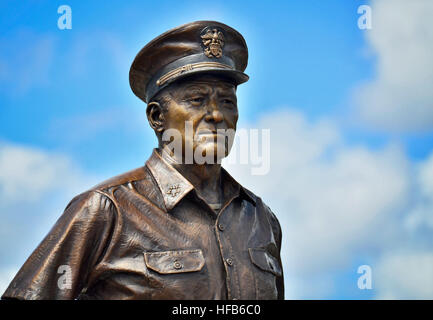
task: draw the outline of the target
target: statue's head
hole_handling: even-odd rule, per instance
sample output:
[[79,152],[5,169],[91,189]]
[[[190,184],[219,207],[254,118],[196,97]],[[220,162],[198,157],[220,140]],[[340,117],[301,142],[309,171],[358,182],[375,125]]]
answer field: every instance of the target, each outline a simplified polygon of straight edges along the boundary
[[236,84],[227,79],[205,74],[199,74],[178,81],[164,89],[148,104],[147,111],[148,119],[158,138],[160,148],[170,144],[174,146],[173,139],[180,139],[182,143],[182,159],[185,159],[185,155],[189,149],[193,155],[200,152],[204,155],[211,155],[210,161],[216,163],[223,157],[227,156],[234,137],[238,115],[236,92]]
[[158,138],[160,149],[169,146],[182,151],[177,154],[177,159],[188,162],[192,156],[195,162],[197,155],[210,155],[205,162],[219,161],[228,154],[234,136],[238,115],[236,92],[237,85],[248,80],[248,76],[243,72],[247,66],[248,52],[244,38],[235,30],[221,23],[213,21],[198,21],[181,26],[165,33],[153,40],[140,51],[132,64],[130,72],[130,82],[133,92],[141,99],[147,103],[147,114],[150,125],[154,130]]

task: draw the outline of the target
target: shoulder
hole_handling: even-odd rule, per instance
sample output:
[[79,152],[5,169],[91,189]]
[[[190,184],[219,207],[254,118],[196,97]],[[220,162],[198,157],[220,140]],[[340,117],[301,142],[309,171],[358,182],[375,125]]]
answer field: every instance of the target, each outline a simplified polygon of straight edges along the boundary
[[262,211],[267,215],[269,215],[275,218],[277,218],[276,217],[272,211],[263,201],[261,197],[253,193],[253,192],[246,188],[242,186],[241,187],[241,188],[246,196],[254,203],[256,207]]
[[72,199],[66,207],[65,212],[69,211],[72,212],[85,212],[88,214],[96,214],[109,211],[114,211],[110,209],[116,209],[116,202],[111,191],[114,188],[135,181],[144,179],[147,175],[147,171],[145,167],[139,167],[106,180],[79,194]]
[[242,187],[242,188],[244,192],[249,198],[253,200],[253,202],[258,210],[267,217],[271,225],[275,232],[275,233],[280,234],[281,232],[281,227],[277,217],[268,205],[264,202],[260,196],[258,196],[249,190],[244,187]]
[[149,174],[146,166],[143,166],[115,176],[104,181],[91,188],[91,191],[97,191],[104,192],[109,189],[115,187],[128,183],[140,180],[146,179]]
[[67,205],[60,219],[70,221],[92,223],[90,222],[99,220],[104,221],[110,220],[115,217],[117,209],[114,203],[109,195],[99,190],[88,190],[74,197]]
[[97,203],[98,199],[102,202],[106,203],[108,208],[108,202],[111,202],[111,207],[113,205],[119,215],[122,212],[121,207],[129,205],[127,200],[131,194],[138,194],[156,205],[161,206],[161,201],[162,201],[159,188],[146,164],[145,164],[144,166],[134,169],[106,180],[94,186],[82,194],[78,196],[88,203]]

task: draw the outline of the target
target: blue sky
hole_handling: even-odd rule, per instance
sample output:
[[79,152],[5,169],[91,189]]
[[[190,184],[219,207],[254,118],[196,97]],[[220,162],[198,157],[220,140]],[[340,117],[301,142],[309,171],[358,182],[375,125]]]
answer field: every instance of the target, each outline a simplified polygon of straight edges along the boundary
[[[380,274],[393,274],[425,260],[426,277],[433,277],[428,270],[432,259],[430,210],[433,197],[429,182],[433,146],[432,77],[428,43],[432,43],[431,24],[422,13],[433,10],[426,0],[412,5],[397,0],[391,7],[387,1],[335,0],[315,1],[166,1],[2,1],[0,8],[0,179],[1,218],[7,223],[0,230],[0,280],[1,290],[52,225],[72,197],[101,180],[142,165],[157,142],[147,125],[144,103],[130,91],[128,79],[129,68],[137,52],[149,41],[168,29],[196,20],[217,20],[232,26],[243,34],[249,47],[248,82],[238,88],[240,127],[271,128],[272,150],[285,151],[288,158],[300,157],[301,162],[292,164],[273,162],[272,172],[284,171],[284,179],[280,183],[289,190],[296,175],[302,193],[279,193],[273,176],[261,177],[260,182],[235,171],[234,175],[268,203],[280,219],[288,237],[285,252],[287,298],[332,298],[355,299],[390,297],[433,297],[431,290],[385,280],[372,290],[359,290],[356,285],[358,265],[369,264]],[[311,238],[290,238],[293,225],[308,231],[315,214],[294,220],[290,217],[311,211],[303,203],[309,199],[324,207],[324,223]],[[297,248],[319,248],[324,239],[336,247],[322,257],[292,256],[290,250],[295,243]],[[365,227],[348,234],[331,231],[345,226],[341,220],[329,225],[326,221],[340,217],[331,215],[341,209],[347,219]],[[359,30],[357,8],[363,4],[372,5],[372,30]],[[58,8],[63,3],[72,8],[72,30],[61,30],[57,28]],[[326,189],[337,191],[327,196],[313,192],[321,182]],[[400,269],[386,270],[392,260],[403,261]],[[349,209],[356,204],[366,206],[351,218]],[[381,198],[372,200],[368,190],[385,191]],[[395,232],[399,227],[407,233],[399,240]],[[279,131],[278,120],[288,127],[288,132]],[[291,264],[292,259],[304,259],[305,264]],[[351,201],[350,196],[359,191],[359,199]],[[341,200],[331,204],[329,200],[333,195]],[[395,225],[394,232],[380,232]],[[23,200],[26,194],[31,194],[32,200]],[[426,79],[420,87],[416,79]],[[296,149],[296,141],[306,141]],[[262,184],[270,187],[260,192]],[[322,268],[308,268],[322,263]],[[322,155],[331,155],[325,162]],[[353,187],[353,180],[362,182]],[[320,233],[330,227],[329,233]]]
[[[57,141],[48,134],[46,128],[59,118],[66,118],[117,107],[142,112],[145,106],[130,92],[128,80],[129,65],[141,47],[154,37],[168,29],[189,21],[208,19],[220,20],[239,29],[248,41],[250,56],[247,72],[251,77],[247,87],[242,89],[244,94],[250,96],[247,109],[242,116],[244,120],[256,118],[275,106],[288,104],[302,107],[312,117],[337,111],[344,102],[344,93],[355,83],[371,74],[371,61],[362,58],[360,51],[363,45],[362,34],[355,23],[357,18],[357,2],[330,1],[325,7],[314,1],[309,4],[295,5],[284,2],[272,5],[258,2],[216,2],[210,8],[199,2],[162,2],[158,5],[141,1],[105,5],[101,2],[85,3],[78,1],[69,3],[73,10],[73,30],[57,30],[57,8],[61,2],[20,2],[19,4],[9,1],[9,7],[2,10],[3,14],[1,25],[3,42],[9,44],[5,49],[3,59],[9,62],[11,69],[17,68],[26,75],[25,81],[17,75],[2,86],[2,101],[4,117],[22,120],[9,122],[9,126],[2,126],[1,133],[5,139],[31,144],[47,146],[54,149],[66,147],[63,140]],[[100,154],[106,148],[101,148],[96,151],[94,147],[102,143],[98,136],[88,137],[90,145],[80,152],[82,161],[94,169],[95,164],[91,156],[94,151]],[[111,140],[109,153],[120,148],[127,153],[124,141],[135,137],[120,137],[118,132],[115,141]],[[143,141],[143,135],[151,135],[144,121],[142,135],[136,141]],[[23,63],[39,72],[29,74]],[[38,54],[38,65],[32,65],[33,54]],[[115,163],[125,163],[125,157],[121,156]],[[130,160],[137,159],[138,154],[133,154]],[[47,43],[36,43],[41,38]],[[262,94],[252,95],[253,91]]]

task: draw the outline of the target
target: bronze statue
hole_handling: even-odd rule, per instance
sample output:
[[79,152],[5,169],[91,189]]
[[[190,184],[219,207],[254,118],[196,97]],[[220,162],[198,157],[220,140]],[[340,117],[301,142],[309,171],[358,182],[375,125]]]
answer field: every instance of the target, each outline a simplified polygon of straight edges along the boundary
[[[236,94],[237,85],[249,79],[243,72],[247,66],[248,52],[244,38],[234,29],[216,21],[198,21],[175,28],[154,39],[138,53],[130,69],[130,82],[133,92],[147,104],[147,114],[150,126],[155,130],[159,144],[144,166],[110,179],[75,197],[68,205],[58,221],[18,272],[2,298],[35,299],[284,299],[283,277],[280,253],[282,234],[277,218],[258,196],[241,186],[221,167],[220,160],[228,154],[230,139],[221,136],[220,131],[235,130],[238,117]],[[174,141],[163,138],[170,129],[179,133],[182,147],[175,152],[167,146]],[[187,162],[187,153],[197,154],[212,156],[200,164],[194,157]],[[186,123],[190,124],[192,135],[188,135]]]

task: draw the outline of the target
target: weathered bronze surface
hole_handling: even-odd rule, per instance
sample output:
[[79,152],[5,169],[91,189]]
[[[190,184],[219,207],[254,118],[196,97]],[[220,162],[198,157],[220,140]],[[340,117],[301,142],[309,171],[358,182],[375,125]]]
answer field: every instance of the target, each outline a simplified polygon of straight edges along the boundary
[[[238,117],[236,87],[249,78],[243,72],[246,68],[248,53],[244,39],[238,32],[223,24],[211,21],[199,21],[176,28],[158,37],[141,50],[131,67],[130,82],[134,93],[148,103],[147,112],[149,123],[157,135],[159,144],[144,166],[108,180],[77,196],[69,203],[60,219],[22,267],[4,294],[2,298],[35,299],[284,299],[283,275],[280,254],[282,233],[277,218],[259,197],[237,183],[219,164],[217,130],[235,130]],[[182,153],[176,154],[169,150],[162,136],[167,129],[176,129],[182,140]],[[185,159],[188,148],[214,154],[214,162],[186,164]],[[209,130],[215,138],[211,142],[193,138]],[[59,267],[69,267],[66,282],[60,283]],[[185,122],[192,123],[193,137],[186,134]]]

